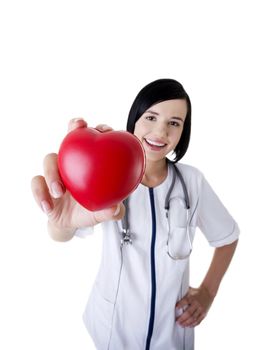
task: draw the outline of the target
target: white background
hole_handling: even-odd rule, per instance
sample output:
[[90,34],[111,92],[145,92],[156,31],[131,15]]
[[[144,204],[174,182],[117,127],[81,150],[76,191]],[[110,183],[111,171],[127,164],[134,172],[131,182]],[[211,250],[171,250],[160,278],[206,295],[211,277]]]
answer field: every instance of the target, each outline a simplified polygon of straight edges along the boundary
[[[66,132],[68,119],[83,116],[92,126],[103,122],[117,129],[124,129],[128,112],[135,96],[144,85],[155,79],[167,77],[179,80],[190,95],[193,107],[191,144],[183,162],[196,166],[203,172],[214,189],[239,224],[241,231],[240,243],[234,259],[207,318],[196,330],[196,349],[273,349],[278,347],[276,323],[277,307],[277,218],[277,84],[278,80],[277,61],[277,14],[274,1],[215,1],[142,1],[28,0],[22,1],[1,1],[0,10],[1,59],[0,70],[1,163],[0,308],[0,349],[94,349],[81,318],[98,266],[101,246],[101,232],[97,229],[95,235],[85,240],[76,238],[65,244],[53,242],[46,233],[46,218],[33,200],[30,188],[31,177],[42,172],[42,159],[48,152],[56,152]],[[199,231],[195,242],[192,260],[192,286],[198,286],[208,266],[212,252]]]

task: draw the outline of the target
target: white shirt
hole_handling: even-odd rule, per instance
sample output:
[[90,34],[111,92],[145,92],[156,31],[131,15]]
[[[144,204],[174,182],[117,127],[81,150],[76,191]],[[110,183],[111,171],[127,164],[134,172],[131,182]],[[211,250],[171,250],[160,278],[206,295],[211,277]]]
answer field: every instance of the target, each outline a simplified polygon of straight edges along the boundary
[[[237,224],[212,189],[202,174],[197,168],[183,164],[176,164],[184,178],[190,200],[189,219],[189,229],[190,241],[186,237],[187,218],[182,187],[178,176],[171,195],[170,212],[170,237],[168,246],[169,226],[164,207],[165,199],[172,181],[173,173],[173,167],[169,165],[167,177],[163,183],[152,189],[140,184],[129,198],[128,214],[130,231],[132,235],[132,245],[124,245],[121,249],[120,240],[121,222],[108,221],[102,224],[103,230],[103,248],[101,265],[83,317],[86,326],[98,350],[120,350],[124,349],[141,350],[145,349],[168,350],[194,350],[194,328],[181,328],[174,320],[181,313],[175,310],[175,305],[186,293],[189,287],[189,259],[186,255],[194,238],[196,227],[200,228],[211,246],[218,247],[229,244],[238,239],[239,229]],[[168,249],[175,254],[186,256],[186,259],[174,260],[168,254]],[[83,235],[85,230],[77,230],[76,235]]]

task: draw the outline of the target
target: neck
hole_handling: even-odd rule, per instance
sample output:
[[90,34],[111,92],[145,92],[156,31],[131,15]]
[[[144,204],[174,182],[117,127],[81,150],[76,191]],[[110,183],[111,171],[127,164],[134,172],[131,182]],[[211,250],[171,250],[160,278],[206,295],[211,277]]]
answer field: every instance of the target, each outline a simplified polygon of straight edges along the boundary
[[167,165],[166,158],[163,159],[159,161],[147,161],[146,164],[145,172],[141,183],[149,187],[155,187],[157,186],[164,181],[167,176]]

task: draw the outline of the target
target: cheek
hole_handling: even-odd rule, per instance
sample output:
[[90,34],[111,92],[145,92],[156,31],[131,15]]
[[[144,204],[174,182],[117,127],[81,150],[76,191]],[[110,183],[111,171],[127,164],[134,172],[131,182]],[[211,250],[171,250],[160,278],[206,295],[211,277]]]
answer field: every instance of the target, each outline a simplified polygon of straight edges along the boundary
[[172,133],[171,137],[174,144],[177,145],[179,142],[182,134],[182,130],[174,130],[176,131]]
[[139,138],[140,138],[141,134],[140,136],[140,131],[136,126],[134,130],[134,135]]
[[134,135],[136,136],[140,138],[140,137],[144,136],[147,132],[147,128],[143,125],[141,123],[137,123],[135,124]]

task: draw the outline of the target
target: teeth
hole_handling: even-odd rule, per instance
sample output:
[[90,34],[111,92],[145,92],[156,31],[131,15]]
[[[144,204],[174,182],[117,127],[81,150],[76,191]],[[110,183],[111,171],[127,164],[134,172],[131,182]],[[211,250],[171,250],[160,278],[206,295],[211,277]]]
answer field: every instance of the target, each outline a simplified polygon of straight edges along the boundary
[[161,147],[165,146],[165,144],[156,142],[146,139],[147,142],[152,145],[156,146]]

